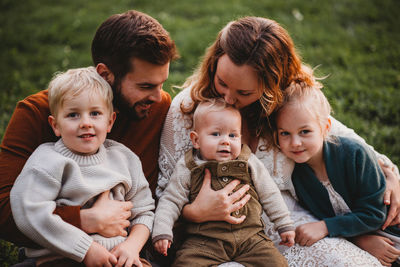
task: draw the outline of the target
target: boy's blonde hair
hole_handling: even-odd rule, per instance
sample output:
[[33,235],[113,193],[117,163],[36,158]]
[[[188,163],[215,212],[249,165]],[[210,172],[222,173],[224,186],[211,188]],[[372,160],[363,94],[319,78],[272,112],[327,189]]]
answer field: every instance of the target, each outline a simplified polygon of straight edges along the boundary
[[97,72],[94,67],[71,69],[65,72],[57,73],[55,75],[49,84],[48,91],[49,106],[51,114],[56,117],[59,109],[63,104],[67,96],[76,96],[80,94],[84,91],[89,93],[89,96],[94,95],[99,95],[105,102],[110,111],[110,115],[113,111],[113,107],[112,103],[113,95],[111,87]]
[[[313,85],[315,86],[310,86],[302,82],[299,83],[293,82],[289,87],[285,89],[283,101],[277,110],[274,117],[275,123],[275,129],[274,133],[275,137],[275,142],[277,142],[277,138],[276,119],[278,115],[284,106],[289,105],[296,105],[306,111],[312,116],[316,119],[321,128],[324,129],[328,122],[332,110],[328,100],[321,90],[323,86],[320,82]],[[330,139],[329,135],[324,136],[326,140]]]
[[199,103],[193,115],[193,129],[196,130],[196,126],[197,128],[200,123],[199,122],[203,117],[205,115],[211,112],[216,112],[221,111],[227,109],[237,112],[238,116],[242,116],[241,115],[238,109],[237,109],[232,105],[228,104],[224,99],[220,98],[211,98],[213,99],[208,99],[203,101]]

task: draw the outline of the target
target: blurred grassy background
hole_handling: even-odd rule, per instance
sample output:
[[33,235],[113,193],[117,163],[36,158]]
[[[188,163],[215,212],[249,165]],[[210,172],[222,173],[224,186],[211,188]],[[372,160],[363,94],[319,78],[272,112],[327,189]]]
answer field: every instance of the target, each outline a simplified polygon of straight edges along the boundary
[[[91,40],[98,25],[113,13],[121,13],[129,9],[135,9],[145,12],[159,20],[171,34],[179,49],[182,58],[171,64],[170,77],[164,88],[174,96],[177,92],[171,89],[172,85],[180,85],[193,71],[208,45],[212,43],[219,30],[229,21],[245,15],[261,16],[275,19],[288,30],[305,62],[312,66],[320,65],[316,72],[320,76],[330,75],[323,82],[325,86],[325,92],[332,104],[335,117],[353,129],[379,151],[389,156],[396,164],[400,164],[400,28],[398,22],[398,15],[400,11],[400,0],[288,0],[284,1],[268,0],[227,0],[223,1],[207,0],[121,0],[117,1],[93,0],[82,1],[78,0],[27,0],[23,1],[7,0],[0,0],[0,138],[1,138],[17,101],[46,87],[54,72],[79,67],[91,65],[90,48]],[[0,266],[6,266],[15,261],[15,249],[8,243],[0,241]]]

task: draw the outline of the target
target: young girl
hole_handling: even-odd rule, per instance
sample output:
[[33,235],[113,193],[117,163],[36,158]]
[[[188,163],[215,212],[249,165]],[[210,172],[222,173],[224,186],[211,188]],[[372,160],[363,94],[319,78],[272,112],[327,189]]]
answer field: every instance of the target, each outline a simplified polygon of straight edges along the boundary
[[[320,221],[304,224],[296,228],[296,242],[303,246],[310,246],[326,236],[334,237],[338,236],[351,237],[377,230],[383,225],[386,217],[386,208],[383,201],[383,197],[385,189],[385,177],[372,150],[354,139],[329,135],[331,124],[330,116],[331,108],[318,83],[314,86],[308,86],[303,83],[293,83],[285,90],[283,103],[275,115],[277,145],[285,155],[296,162],[292,177],[293,184],[300,203],[314,214]],[[391,227],[377,233],[388,237],[395,242],[396,246],[400,245],[398,236],[400,232],[397,227]]]

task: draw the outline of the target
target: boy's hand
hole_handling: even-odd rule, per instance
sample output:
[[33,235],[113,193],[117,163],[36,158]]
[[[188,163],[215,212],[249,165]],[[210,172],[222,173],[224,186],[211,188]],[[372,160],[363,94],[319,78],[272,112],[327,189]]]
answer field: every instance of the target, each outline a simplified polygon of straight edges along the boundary
[[111,267],[117,264],[117,258],[105,248],[98,243],[96,242],[92,242],[92,244],[89,248],[88,252],[87,252],[83,261],[83,263],[88,267],[101,266]]
[[137,251],[137,246],[135,245],[133,240],[128,240],[128,239],[118,245],[111,250],[111,254],[112,252],[118,260],[117,264],[114,266],[118,267],[123,266],[127,266],[131,267],[132,266],[142,267],[142,264],[139,257],[139,252],[141,251]]
[[167,251],[170,247],[172,242],[166,239],[161,239],[163,240],[159,240],[154,243],[154,248],[161,254],[165,256],[167,256]]
[[287,231],[280,234],[281,240],[280,245],[284,245],[290,247],[294,245],[295,241],[295,231]]
[[308,223],[301,225],[296,228],[296,235],[295,239],[296,243],[297,243],[302,246],[310,246],[316,242],[323,238],[329,234],[327,227],[324,221],[321,221],[317,222]]

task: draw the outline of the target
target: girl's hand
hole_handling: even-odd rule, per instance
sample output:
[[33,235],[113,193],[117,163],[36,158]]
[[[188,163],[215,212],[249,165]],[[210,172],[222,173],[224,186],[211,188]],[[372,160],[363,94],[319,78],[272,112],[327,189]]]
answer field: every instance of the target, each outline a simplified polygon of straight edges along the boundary
[[389,226],[396,225],[400,223],[400,187],[399,178],[397,174],[394,170],[394,166],[390,166],[380,159],[379,163],[386,177],[386,189],[384,195],[384,205],[390,205],[387,217],[385,222],[383,226],[382,225],[382,230]]
[[371,235],[363,235],[352,238],[351,241],[357,245],[357,246],[366,251],[378,259],[382,265],[387,266],[391,266],[394,261],[400,256],[400,250],[396,249],[393,242],[389,238],[377,235]]
[[297,243],[302,246],[310,246],[316,242],[323,238],[329,234],[327,227],[324,221],[321,221],[317,222],[308,223],[301,225],[296,228],[296,235],[295,239],[296,243]]
[[288,231],[280,234],[281,240],[282,241],[278,244],[280,245],[284,245],[290,247],[294,245],[295,241],[295,231]]
[[250,194],[245,194],[249,188],[249,185],[245,185],[235,192],[232,192],[240,182],[238,179],[231,182],[222,189],[215,192],[211,187],[211,175],[208,169],[206,169],[203,183],[200,191],[195,200],[190,204],[184,206],[182,214],[188,221],[199,223],[209,221],[225,221],[232,224],[241,224],[245,219],[244,215],[239,218],[233,216],[230,214],[244,206],[250,198]]
[[94,204],[90,209],[82,209],[80,213],[81,219],[81,229],[87,233],[97,233],[105,237],[123,236],[127,236],[126,228],[130,225],[129,219],[133,205],[130,201],[122,202],[124,201],[110,200],[109,195],[110,191],[104,191],[98,198]]
[[98,243],[96,242],[92,242],[91,246],[90,246],[88,251],[85,256],[83,263],[88,267],[93,267],[102,266],[111,267],[117,264],[117,258],[105,248]]
[[170,247],[172,242],[166,239],[161,239],[163,240],[159,240],[154,243],[154,248],[161,254],[165,256],[167,256],[167,251]]

